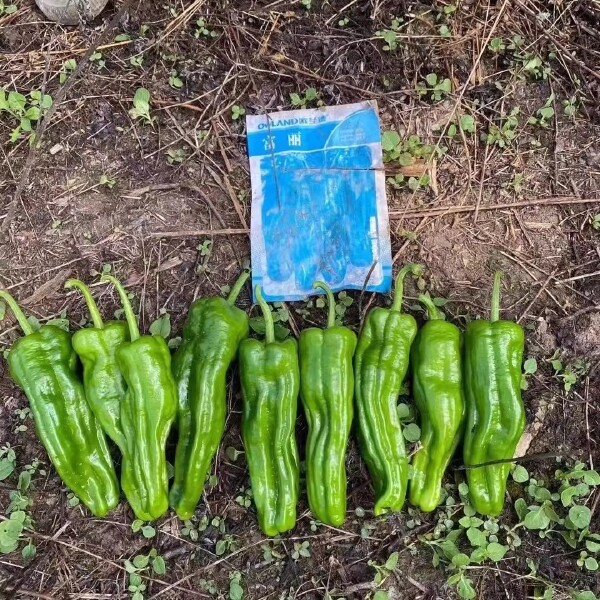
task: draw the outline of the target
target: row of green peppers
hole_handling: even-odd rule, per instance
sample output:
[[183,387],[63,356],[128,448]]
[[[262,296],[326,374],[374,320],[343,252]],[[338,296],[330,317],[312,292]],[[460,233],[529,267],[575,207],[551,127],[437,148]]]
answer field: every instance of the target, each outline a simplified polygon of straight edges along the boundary
[[[524,427],[524,408],[519,392],[524,335],[517,323],[499,320],[500,273],[495,276],[490,321],[472,320],[464,334],[444,317],[428,296],[420,296],[430,319],[419,331],[414,317],[401,312],[404,278],[408,273],[421,274],[421,266],[408,264],[397,276],[392,308],[375,308],[368,313],[358,339],[351,329],[336,325],[335,299],[325,283],[314,284],[329,296],[328,327],[304,329],[298,340],[276,341],[271,313],[258,286],[254,293],[265,317],[265,341],[248,338],[248,316],[234,304],[248,274],[241,275],[227,299],[214,297],[196,300],[190,308],[181,345],[170,364],[170,353],[162,337],[141,336],[126,293],[119,282],[108,276],[121,295],[127,322],[103,323],[89,289],[77,279],[66,283],[83,291],[94,325],[70,335],[49,324],[34,333],[13,299],[5,291],[0,294],[12,308],[27,335],[13,346],[8,359],[12,376],[30,400],[38,434],[61,478],[97,516],[105,514],[118,503],[118,487],[108,450],[98,422],[122,451],[121,486],[138,519],[153,520],[165,513],[169,502],[182,520],[193,516],[226,424],[226,372],[238,354],[243,401],[242,434],[259,524],[266,535],[280,534],[294,527],[299,487],[299,461],[295,435],[298,395],[302,401],[308,425],[306,452],[306,483],[310,508],[319,521],[338,527],[346,515],[346,449],[356,407],[358,443],[375,488],[374,515],[402,509],[408,488],[410,502],[424,511],[434,510],[441,500],[443,475],[461,439],[471,502],[480,513],[497,516],[502,510],[510,462]],[[410,364],[412,370],[414,398],[420,415],[422,438],[412,461],[413,472],[409,490],[407,453],[396,406]],[[174,481],[168,496],[165,454],[166,436],[176,415],[178,432]],[[83,385],[76,379],[76,351],[83,365]]]

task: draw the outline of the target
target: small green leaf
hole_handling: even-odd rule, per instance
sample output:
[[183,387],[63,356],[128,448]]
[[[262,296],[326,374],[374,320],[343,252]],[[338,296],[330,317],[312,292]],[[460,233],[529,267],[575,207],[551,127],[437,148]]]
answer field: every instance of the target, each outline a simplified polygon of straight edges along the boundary
[[407,441],[412,442],[416,442],[420,439],[421,431],[420,427],[415,423],[409,423],[404,427],[403,432],[404,437]]
[[392,130],[393,131],[386,131],[382,134],[381,141],[383,150],[388,152],[393,150],[400,144],[401,140],[400,136],[397,132]]
[[15,468],[15,460],[11,460],[7,457],[3,457],[0,461],[0,481],[7,479],[13,472]]
[[467,531],[466,534],[472,546],[482,546],[487,543],[487,538],[484,533],[480,530],[474,527],[470,527]]
[[524,363],[524,372],[527,374],[535,374],[538,368],[537,361],[535,358],[528,358]]
[[151,335],[155,336],[159,336],[167,339],[171,332],[171,322],[169,313],[165,313],[165,314],[158,318],[152,322],[149,328]]
[[462,576],[457,586],[457,591],[460,597],[466,600],[472,600],[477,595],[473,587],[472,582],[469,578]]
[[146,555],[136,555],[133,559],[133,565],[138,569],[142,569],[146,567],[148,565],[149,561],[149,557]]
[[317,99],[318,98],[318,94],[316,89],[312,87],[311,87],[306,90],[306,91],[304,95],[306,100],[308,101],[312,101]]
[[492,561],[497,562],[503,559],[509,549],[505,546],[495,542],[491,542],[493,543],[488,544],[486,550],[488,556]]
[[124,564],[125,570],[128,571],[126,572],[131,574],[135,573],[136,569],[132,563],[127,559],[125,559]]
[[471,553],[470,560],[472,563],[479,564],[483,563],[487,558],[487,554],[485,546],[479,546]]
[[440,542],[439,546],[443,553],[445,558],[449,560],[452,560],[454,556],[460,553],[460,552],[455,542],[447,538],[441,542]]
[[512,476],[513,480],[519,483],[523,483],[529,480],[529,476],[528,471],[521,465],[517,464],[512,472]]
[[215,549],[215,553],[217,556],[221,556],[227,551],[228,545],[226,541],[224,540],[218,540],[216,543]]
[[452,84],[450,78],[446,78],[441,81],[437,87],[441,90],[446,93],[451,93],[452,91]]
[[31,472],[27,471],[22,471],[19,476],[17,487],[19,491],[24,492],[28,490],[31,483],[31,476],[32,478]]
[[132,531],[135,533],[140,531],[143,525],[143,521],[139,519],[136,519],[132,522],[131,527]]
[[182,340],[182,339],[179,335],[168,340],[168,345],[169,349],[173,350],[177,350],[181,344]]
[[597,571],[599,566],[597,560],[593,557],[587,557],[584,562],[586,569],[590,571]]
[[399,553],[397,552],[393,552],[388,558],[385,563],[385,568],[389,571],[394,571],[397,565],[399,557]]
[[156,535],[156,531],[153,527],[149,525],[144,525],[141,529],[143,536],[148,539],[152,538]]
[[225,451],[225,454],[228,459],[232,462],[236,462],[238,458],[243,452],[239,451],[233,447],[232,446],[228,446]]
[[388,592],[383,590],[377,590],[373,596],[372,595],[372,600],[387,600],[389,599]]
[[138,88],[135,93],[133,103],[136,108],[141,108],[145,110],[149,109],[150,97],[150,92],[145,88]]
[[554,110],[551,106],[547,106],[539,109],[538,109],[537,113],[542,119],[547,120],[551,119],[554,115]]
[[397,406],[397,410],[398,418],[401,420],[405,420],[409,418],[411,413],[410,408],[407,404],[403,403],[399,403]]
[[46,325],[51,325],[59,328],[63,330],[68,332],[70,327],[70,323],[68,319],[64,318],[58,318],[54,319],[51,319],[46,322]]
[[460,553],[452,557],[452,564],[456,567],[461,567],[466,566],[470,564],[470,560],[469,556],[463,553]]
[[35,121],[39,120],[40,116],[40,108],[37,106],[30,106],[25,113],[25,118],[31,121]]
[[573,501],[573,497],[577,495],[577,486],[570,486],[561,491],[560,498],[563,505],[565,507],[569,506]]
[[475,118],[471,115],[465,114],[460,117],[460,127],[463,131],[467,133],[471,133],[475,132]]
[[590,539],[586,539],[585,544],[587,549],[591,552],[597,553],[600,552],[600,543]]
[[428,86],[432,88],[436,86],[438,79],[437,75],[434,73],[428,73],[430,74],[426,75],[425,80]]
[[24,525],[20,522],[11,518],[10,520],[0,522],[0,553],[8,554],[16,549],[18,545],[18,541]]
[[31,541],[29,541],[29,543],[25,546],[23,548],[21,552],[23,559],[27,560],[28,561],[34,558],[37,552],[37,550],[36,546],[31,543]]
[[523,520],[523,525],[528,529],[534,530],[538,530],[547,528],[550,522],[549,518],[546,514],[544,510],[544,505],[538,506],[530,507],[530,512],[528,512]]
[[243,596],[243,589],[238,581],[232,580],[229,587],[229,600],[242,600]]
[[584,482],[589,485],[592,486],[600,485],[600,475],[596,470],[591,470],[585,472],[583,476]]
[[590,525],[591,519],[591,510],[586,506],[577,506],[577,505],[570,508],[568,515],[570,520],[576,528],[580,529],[584,529]]
[[153,559],[152,564],[152,568],[155,574],[160,575],[164,575],[166,572],[166,565],[164,560],[161,556],[157,556]]

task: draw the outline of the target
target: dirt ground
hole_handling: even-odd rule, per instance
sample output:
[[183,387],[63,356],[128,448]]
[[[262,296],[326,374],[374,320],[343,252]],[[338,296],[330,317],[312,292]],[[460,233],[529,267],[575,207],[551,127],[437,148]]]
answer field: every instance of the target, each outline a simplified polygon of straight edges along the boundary
[[[9,140],[20,119],[0,110],[0,282],[38,319],[69,317],[72,329],[84,323],[86,311],[79,296],[62,291],[64,280],[73,275],[95,284],[102,269],[112,269],[136,295],[144,328],[165,311],[171,315],[173,337],[179,335],[188,305],[196,296],[216,294],[234,279],[249,255],[250,187],[243,118],[232,119],[234,105],[251,114],[292,107],[290,95],[314,88],[325,105],[376,99],[383,128],[444,149],[406,168],[388,162],[390,179],[400,172],[429,176],[430,184],[416,191],[390,181],[388,195],[395,266],[417,260],[426,267],[426,288],[449,301],[443,308],[458,325],[485,313],[493,271],[504,270],[503,317],[519,320],[527,332],[526,356],[538,360],[524,397],[529,422],[524,452],[530,474],[551,481],[558,453],[567,466],[580,459],[592,467],[600,463],[600,129],[599,1],[406,2],[402,0],[319,0],[223,3],[209,0],[112,3],[95,22],[66,28],[44,20],[31,0],[14,0],[15,12],[0,3],[0,88],[25,94],[41,89],[55,100],[36,147],[25,132]],[[0,448],[8,444],[16,451],[16,471],[0,484],[0,515],[7,515],[19,473],[36,458],[41,462],[26,493],[33,522],[23,535],[38,547],[36,557],[26,560],[19,550],[0,556],[0,597],[71,599],[236,597],[238,581],[246,598],[367,598],[440,599],[457,597],[444,566],[433,567],[430,541],[440,514],[419,515],[414,511],[374,519],[372,487],[353,441],[348,451],[349,501],[347,523],[337,530],[314,522],[302,493],[297,529],[271,543],[257,529],[254,508],[243,501],[248,481],[245,460],[226,448],[241,450],[239,389],[233,372],[227,430],[207,491],[189,531],[172,513],[156,523],[153,538],[132,530],[133,514],[123,502],[107,519],[95,519],[70,499],[35,437],[25,397],[9,380],[5,361],[0,361]],[[579,551],[564,545],[560,536],[521,530],[522,544],[502,560],[468,568],[478,599],[572,598],[575,589],[600,593],[597,572],[578,566]],[[166,574],[141,569],[146,589],[137,597],[124,562],[153,549],[166,561]],[[450,80],[452,91],[437,101],[416,91],[429,72]],[[350,292],[354,302],[345,315],[347,323],[357,329],[367,306],[386,300]],[[152,125],[129,114],[136,88],[150,90]],[[92,288],[107,318],[119,307],[116,297],[103,286]],[[549,361],[553,357],[574,368],[576,381],[569,392]],[[592,511],[591,531],[600,532],[599,487],[582,500]],[[381,566],[396,551],[399,560],[379,588],[371,561]],[[0,332],[0,344],[5,350],[19,333],[7,317]],[[471,115],[475,132],[458,128],[453,138],[445,127]],[[302,303],[292,303],[290,328],[303,329]],[[451,468],[447,488],[454,497],[463,473]],[[518,520],[511,502],[498,522],[512,527]],[[408,284],[408,304],[414,304],[417,288]],[[524,492],[514,484],[508,487],[513,500]],[[484,133],[499,137],[495,144],[480,139]],[[298,438],[305,436],[305,422],[299,417]],[[239,303],[251,308],[248,288]]]

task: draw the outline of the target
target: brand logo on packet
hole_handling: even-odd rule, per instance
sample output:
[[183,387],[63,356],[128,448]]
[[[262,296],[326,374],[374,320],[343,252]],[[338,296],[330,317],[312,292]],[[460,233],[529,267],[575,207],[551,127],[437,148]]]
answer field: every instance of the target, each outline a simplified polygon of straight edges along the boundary
[[286,127],[297,125],[310,125],[322,123],[327,121],[326,115],[322,115],[317,117],[306,117],[282,119],[267,119],[263,122],[258,124],[258,130],[261,130],[273,128]]

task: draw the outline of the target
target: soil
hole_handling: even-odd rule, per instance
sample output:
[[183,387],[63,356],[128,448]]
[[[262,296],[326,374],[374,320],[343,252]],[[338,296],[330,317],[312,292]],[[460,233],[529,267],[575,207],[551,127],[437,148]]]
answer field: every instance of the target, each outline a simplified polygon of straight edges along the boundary
[[[430,163],[431,186],[414,193],[406,186],[387,186],[396,267],[412,260],[424,263],[429,291],[449,301],[443,308],[457,325],[486,314],[493,271],[503,269],[503,318],[518,319],[527,331],[527,357],[536,358],[538,367],[523,395],[528,417],[527,469],[538,477],[552,478],[558,453],[566,465],[576,460],[600,465],[600,309],[600,166],[600,54],[596,37],[600,8],[596,2],[470,1],[421,3],[401,0],[305,2],[132,1],[102,43],[101,57],[85,58],[123,4],[115,2],[95,21],[70,28],[44,21],[31,0],[15,0],[16,13],[0,10],[0,88],[26,93],[39,88],[59,100],[37,147],[23,137],[12,143],[8,136],[19,121],[0,111],[0,282],[39,320],[67,315],[73,328],[85,324],[86,312],[80,296],[63,292],[64,279],[74,275],[94,284],[103,268],[117,274],[134,294],[144,330],[164,311],[171,315],[173,337],[180,334],[187,308],[195,297],[217,294],[234,280],[249,255],[250,188],[243,119],[232,120],[232,105],[243,106],[248,114],[291,108],[289,95],[314,87],[325,105],[376,99],[384,130],[393,129],[447,149]],[[0,557],[0,598],[106,599],[132,597],[124,561],[155,548],[168,564],[165,576],[145,571],[145,598],[229,597],[230,580],[239,571],[245,598],[366,598],[375,595],[374,566],[398,551],[398,566],[383,583],[389,598],[418,599],[455,598],[444,568],[432,566],[432,547],[421,540],[434,531],[440,514],[419,515],[413,510],[374,519],[373,491],[353,440],[348,451],[348,520],[339,530],[314,523],[302,492],[297,529],[270,545],[258,530],[253,506],[242,506],[248,475],[243,454],[234,461],[226,448],[242,449],[239,429],[241,401],[235,368],[231,375],[227,430],[213,470],[217,482],[207,488],[193,525],[210,520],[195,542],[172,513],[155,523],[156,535],[148,539],[131,528],[134,516],[124,502],[107,519],[94,519],[79,505],[73,505],[35,436],[32,420],[17,413],[28,406],[0,359],[0,447],[10,445],[17,454],[17,471],[0,484],[0,514],[5,515],[20,472],[37,458],[47,474],[34,473],[28,493],[33,524],[27,535],[37,547],[37,557],[27,562],[18,551]],[[504,561],[469,571],[479,598],[531,599],[547,586],[555,586],[555,598],[569,598],[569,590],[600,590],[596,574],[576,566],[578,556],[559,538],[522,530],[522,544]],[[418,95],[415,87],[430,71],[451,79],[454,91],[439,103]],[[484,143],[479,137],[517,108],[519,124],[505,145]],[[152,125],[129,115],[135,90],[143,86],[151,92]],[[568,394],[549,361],[556,351],[564,365],[585,364]],[[355,301],[346,314],[347,324],[357,329],[367,307],[386,299],[350,292]],[[464,114],[475,117],[476,132],[441,137],[441,129]],[[104,285],[92,287],[103,313],[111,318],[120,303]],[[61,100],[63,64],[73,58],[82,68]],[[396,50],[385,50],[381,31],[391,29],[393,16],[401,18]],[[593,511],[591,530],[600,531],[598,487],[584,501]],[[19,331],[7,317],[0,332],[0,345],[6,350]],[[301,302],[290,305],[293,331],[304,327]],[[529,123],[546,104],[556,113],[542,125]],[[514,525],[518,519],[510,502],[499,522]],[[296,543],[309,542],[310,557],[293,558]],[[447,483],[451,495],[463,475],[451,468]],[[408,304],[414,304],[418,289],[412,281],[407,286]],[[493,52],[488,46],[493,37],[503,40],[504,50]],[[197,34],[199,17],[215,35]],[[239,305],[251,309],[249,290],[243,291]],[[508,49],[515,35],[523,39],[520,51]],[[519,486],[510,484],[511,500],[524,494]],[[535,56],[543,60],[543,68],[526,68]],[[307,426],[299,417],[298,438],[303,440]],[[564,101],[577,108],[574,116],[564,113]],[[226,553],[217,554],[219,540],[229,542]],[[183,86],[169,85],[173,70]],[[324,323],[316,311],[310,322]],[[199,249],[208,239],[210,252]]]

